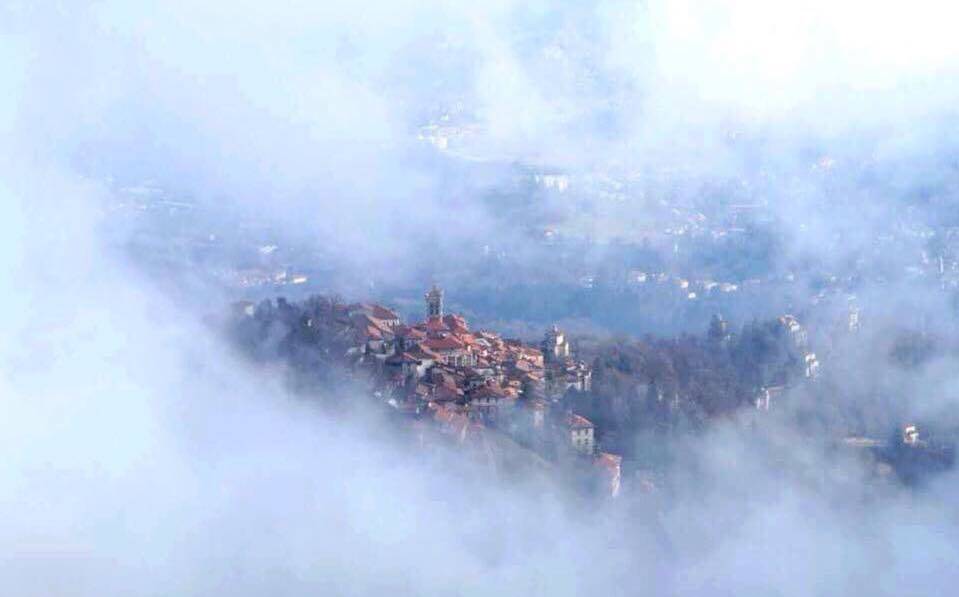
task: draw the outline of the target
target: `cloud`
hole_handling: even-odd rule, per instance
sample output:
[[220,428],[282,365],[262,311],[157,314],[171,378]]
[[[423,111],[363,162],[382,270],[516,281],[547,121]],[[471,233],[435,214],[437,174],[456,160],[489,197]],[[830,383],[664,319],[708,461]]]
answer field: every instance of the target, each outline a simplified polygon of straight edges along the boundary
[[[453,453],[423,459],[397,446],[376,419],[336,419],[286,393],[278,377],[249,369],[203,326],[200,316],[134,263],[105,232],[113,179],[151,179],[201,200],[217,216],[235,206],[263,215],[291,237],[315,236],[340,250],[343,263],[414,270],[453,253],[463,239],[510,233],[479,199],[482,191],[508,177],[500,169],[476,181],[456,156],[438,155],[415,140],[418,125],[458,104],[464,119],[478,125],[458,158],[637,170],[683,166],[692,178],[748,174],[750,161],[723,140],[734,127],[768,143],[769,190],[783,220],[813,227],[815,234],[790,240],[790,254],[816,253],[835,230],[852,230],[860,247],[871,241],[859,206],[875,204],[871,223],[896,214],[896,204],[842,179],[855,194],[852,206],[824,215],[806,209],[828,195],[803,160],[809,146],[854,156],[876,153],[910,165],[942,146],[937,124],[954,103],[957,49],[948,9],[931,2],[895,5],[683,2],[515,3],[378,2],[354,4],[303,2],[106,2],[8,3],[0,8],[0,134],[0,328],[0,468],[0,578],[19,595],[208,594],[621,594],[831,594],[939,591],[952,581],[957,539],[949,507],[956,479],[952,473],[921,494],[870,486],[859,462],[834,459],[817,444],[776,426],[758,438],[731,422],[689,445],[660,493],[595,512],[567,501],[556,487],[492,482]],[[918,178],[905,166],[893,188],[911,188]],[[417,238],[427,238],[445,251],[424,255]],[[951,388],[952,376],[937,370],[937,384]]]

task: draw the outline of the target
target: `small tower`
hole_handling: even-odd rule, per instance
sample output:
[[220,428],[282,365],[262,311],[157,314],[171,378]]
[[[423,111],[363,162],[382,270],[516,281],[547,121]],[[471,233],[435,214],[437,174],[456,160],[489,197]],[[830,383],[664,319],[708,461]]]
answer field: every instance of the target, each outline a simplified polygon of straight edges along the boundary
[[443,317],[443,291],[434,283],[430,290],[425,294],[425,298],[427,306],[427,318],[430,319]]
[[560,362],[570,356],[570,345],[563,332],[555,324],[546,333],[542,346],[544,361],[547,365]]

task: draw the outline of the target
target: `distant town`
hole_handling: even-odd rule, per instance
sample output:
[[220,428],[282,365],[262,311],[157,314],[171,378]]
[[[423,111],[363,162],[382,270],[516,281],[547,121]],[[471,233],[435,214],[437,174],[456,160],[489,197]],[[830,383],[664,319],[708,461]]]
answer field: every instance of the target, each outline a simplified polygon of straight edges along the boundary
[[[947,296],[959,291],[959,221],[929,216],[922,204],[906,202],[895,220],[875,221],[851,253],[840,231],[816,231],[800,218],[791,219],[762,198],[786,184],[769,171],[752,180],[701,180],[670,187],[671,180],[611,173],[571,173],[545,167],[509,164],[497,166],[498,184],[476,190],[489,219],[490,234],[464,237],[454,231],[437,239],[443,249],[456,251],[455,263],[439,259],[427,239],[407,233],[408,249],[417,253],[419,271],[403,271],[405,264],[374,253],[363,266],[349,267],[355,254],[342,246],[282,235],[283,227],[264,214],[235,210],[229,217],[207,215],[207,202],[146,183],[118,186],[110,222],[133,234],[123,237],[137,259],[166,273],[189,271],[191,277],[231,293],[255,299],[281,293],[291,298],[340,293],[374,296],[409,317],[418,312],[420,288],[432,278],[442,279],[463,312],[480,325],[509,330],[519,336],[557,321],[570,330],[589,326],[596,332],[673,334],[701,329],[717,311],[731,320],[774,317],[791,312],[805,321],[855,308],[875,319],[887,319],[887,304],[868,295],[868,290],[899,285]],[[824,185],[853,175],[880,178],[885,175],[876,165],[847,163],[823,155],[809,163],[812,175]],[[802,216],[828,219],[835,208],[828,195],[815,204],[804,204]],[[894,316],[910,326],[927,329],[933,313],[911,310]],[[810,243],[816,256],[782,252],[786,234],[792,244]],[[842,260],[822,260],[822,255],[844,255]]]

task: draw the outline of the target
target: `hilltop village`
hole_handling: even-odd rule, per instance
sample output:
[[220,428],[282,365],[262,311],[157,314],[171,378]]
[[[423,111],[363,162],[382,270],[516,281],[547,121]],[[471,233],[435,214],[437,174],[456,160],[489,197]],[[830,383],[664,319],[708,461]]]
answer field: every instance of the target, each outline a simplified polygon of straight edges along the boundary
[[[234,303],[228,327],[233,340],[256,359],[280,363],[293,373],[298,388],[324,395],[337,387],[364,395],[398,422],[397,426],[418,450],[451,444],[497,471],[533,469],[563,475],[594,494],[615,497],[626,487],[649,488],[662,463],[657,459],[672,437],[704,431],[712,421],[736,418],[755,422],[774,411],[794,417],[805,430],[829,429],[839,444],[895,466],[902,477],[917,468],[901,457],[932,454],[928,461],[951,463],[951,450],[925,448],[920,442],[863,440],[862,434],[882,432],[882,426],[862,424],[863,411],[875,418],[875,410],[861,410],[853,400],[845,411],[834,396],[848,391],[842,347],[861,332],[859,310],[849,310],[817,344],[827,363],[814,353],[808,331],[794,315],[744,323],[737,333],[717,314],[703,335],[640,339],[610,338],[591,344],[580,339],[575,351],[568,335],[554,325],[545,330],[541,341],[533,344],[472,328],[463,316],[445,311],[444,291],[435,285],[426,292],[422,321],[406,323],[394,309],[379,304],[351,303],[318,294],[298,302],[277,299]],[[907,335],[881,348],[890,367],[909,367],[927,352],[924,342]],[[917,449],[896,452],[898,444]],[[625,461],[630,474],[622,474]]]
[[594,423],[571,408],[569,395],[591,391],[592,367],[574,357],[569,338],[556,325],[547,330],[538,347],[485,330],[472,330],[463,316],[445,311],[443,290],[435,285],[425,295],[425,319],[416,323],[404,323],[395,311],[379,304],[343,303],[333,298],[314,296],[298,305],[284,300],[234,303],[234,329],[251,345],[262,345],[272,326],[281,325],[286,331],[278,350],[306,368],[338,363],[345,365],[351,380],[365,383],[369,394],[407,423],[420,446],[430,445],[431,438],[441,437],[445,442],[473,447],[493,461],[495,452],[531,450],[540,462],[576,472],[576,477],[592,490],[614,498],[620,491],[622,457],[598,449]]

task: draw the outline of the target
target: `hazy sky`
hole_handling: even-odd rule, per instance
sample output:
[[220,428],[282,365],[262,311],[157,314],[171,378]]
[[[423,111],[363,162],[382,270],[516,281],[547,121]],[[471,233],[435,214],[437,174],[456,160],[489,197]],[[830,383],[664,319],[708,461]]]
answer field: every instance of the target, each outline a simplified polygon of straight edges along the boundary
[[[857,466],[825,461],[785,428],[762,440],[791,466],[784,477],[738,432],[721,428],[688,449],[702,474],[674,504],[623,506],[593,518],[550,494],[494,485],[478,488],[467,465],[416,461],[392,449],[375,423],[332,421],[287,397],[277,380],[250,371],[199,324],[200,313],[183,312],[100,234],[112,178],[132,181],[152,179],[215,205],[240,202],[289,227],[290,235],[313,234],[356,250],[416,260],[403,239],[414,233],[445,237],[454,225],[492,226],[472,196],[445,196],[447,166],[416,141],[416,128],[453,104],[478,128],[463,151],[483,159],[514,159],[575,169],[689,168],[691,176],[739,173],[744,161],[722,139],[732,129],[772,139],[769,161],[798,176],[809,169],[797,159],[810,140],[829,151],[931,164],[951,148],[959,42],[953,31],[957,10],[946,3],[790,2],[432,2],[44,2],[0,0],[0,430],[0,584],[15,595],[598,594],[788,595],[941,593],[956,582],[955,475],[948,475],[919,495],[888,491],[883,499],[862,504]],[[885,215],[896,213],[885,197],[861,197]],[[781,200],[781,214],[800,214],[801,198]],[[860,212],[842,210],[838,216],[848,227]],[[810,215],[828,230],[837,216]],[[949,388],[952,374],[939,372],[938,382]]]

